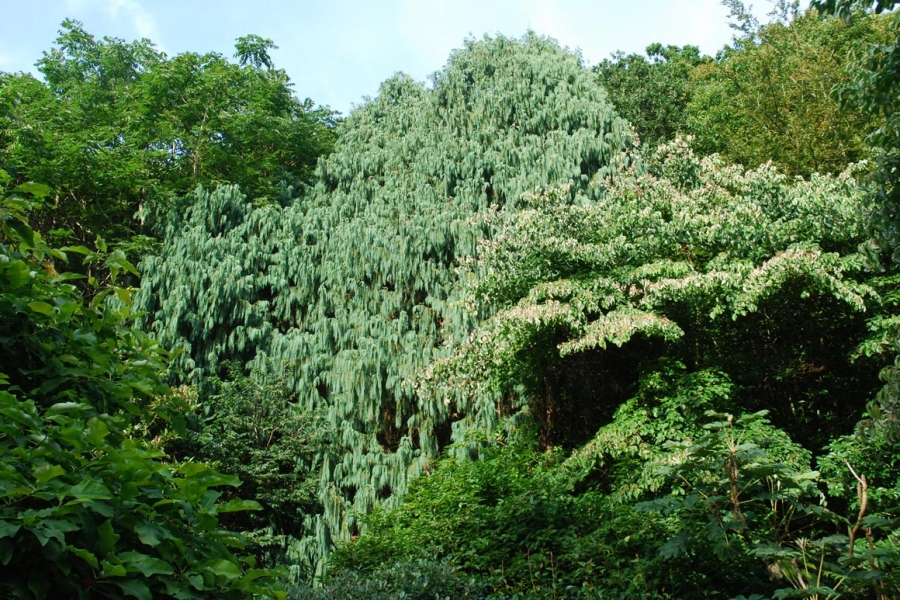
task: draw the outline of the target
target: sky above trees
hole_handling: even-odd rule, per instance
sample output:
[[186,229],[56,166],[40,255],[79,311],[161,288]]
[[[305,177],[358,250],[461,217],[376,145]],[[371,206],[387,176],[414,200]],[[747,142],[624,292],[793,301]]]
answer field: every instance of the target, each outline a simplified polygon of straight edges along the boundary
[[[726,10],[717,0],[642,0],[636,4],[618,1],[558,0],[388,0],[376,2],[337,0],[326,2],[263,0],[252,2],[197,0],[38,0],[10,3],[0,24],[0,72],[36,71],[33,66],[54,39],[64,18],[81,20],[86,30],[97,36],[114,36],[129,40],[149,37],[166,54],[215,51],[231,56],[236,38],[251,33],[273,39],[279,48],[271,53],[277,67],[284,69],[295,84],[296,93],[346,114],[352,106],[377,93],[379,83],[400,70],[421,81],[444,65],[451,50],[460,47],[465,37],[500,33],[519,38],[527,29],[556,38],[564,47],[579,48],[588,64],[596,64],[615,51],[642,52],[648,44],[696,45],[706,54],[713,54],[731,39]],[[757,1],[755,12],[763,18],[770,5],[764,0]]]

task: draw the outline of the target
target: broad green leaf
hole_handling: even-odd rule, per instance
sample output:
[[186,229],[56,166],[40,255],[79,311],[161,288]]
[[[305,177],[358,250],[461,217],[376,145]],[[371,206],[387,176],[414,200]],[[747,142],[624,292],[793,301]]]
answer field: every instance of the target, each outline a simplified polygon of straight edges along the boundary
[[87,428],[85,432],[85,439],[90,443],[96,446],[100,445],[109,433],[109,428],[104,422],[93,416],[87,423]]
[[139,570],[145,577],[161,574],[172,574],[174,571],[171,565],[167,562],[157,558],[134,551],[128,551],[118,553],[119,559]]
[[69,552],[77,556],[86,562],[95,569],[99,569],[99,563],[96,557],[92,553],[85,549],[72,546],[68,546],[67,549]]
[[687,550],[687,534],[682,532],[669,540],[659,548],[659,555],[664,558],[672,558],[681,554]]
[[122,564],[114,564],[106,560],[101,560],[101,573],[103,577],[127,577],[127,570]]
[[135,526],[135,530],[138,534],[140,541],[148,546],[155,547],[170,536],[169,532],[157,525],[145,522]]
[[13,537],[18,532],[22,525],[18,523],[13,523],[8,521],[0,520],[0,539],[8,537]]
[[243,572],[239,566],[229,560],[221,559],[212,559],[206,561],[201,564],[201,568],[210,572],[219,577],[223,577],[227,579],[235,579],[242,576]]
[[66,252],[70,252],[85,255],[90,255],[95,254],[89,248],[79,245],[74,246],[67,246],[60,249]]
[[0,564],[5,565],[9,564],[13,557],[15,547],[12,540],[0,538]]
[[49,304],[39,301],[33,301],[27,305],[35,312],[46,315],[50,316],[54,315],[55,311],[53,307]]
[[61,545],[65,546],[65,534],[79,529],[79,525],[71,521],[59,519],[48,519],[50,518],[37,521],[30,531],[37,537],[42,546],[45,546],[50,539],[56,539]]
[[153,600],[151,592],[147,585],[140,581],[134,580],[127,580],[121,581],[117,580],[113,582],[128,596],[136,598],[139,600]]
[[88,404],[77,402],[60,402],[62,403],[57,403],[49,407],[46,412],[48,416],[57,414],[72,413],[77,413],[89,408]]
[[76,500],[104,500],[113,498],[113,494],[104,484],[89,478],[81,481],[70,489],[69,493]]
[[65,474],[64,469],[58,465],[42,465],[34,468],[33,473],[35,478],[40,485],[42,485],[54,478]]
[[99,539],[100,552],[102,556],[110,555],[114,551],[116,543],[117,543],[121,536],[114,532],[111,520],[106,520],[101,526],[97,528]]
[[37,197],[43,197],[48,195],[51,193],[51,189],[46,185],[40,183],[30,182],[26,182],[17,186],[11,190],[14,193],[30,194]]

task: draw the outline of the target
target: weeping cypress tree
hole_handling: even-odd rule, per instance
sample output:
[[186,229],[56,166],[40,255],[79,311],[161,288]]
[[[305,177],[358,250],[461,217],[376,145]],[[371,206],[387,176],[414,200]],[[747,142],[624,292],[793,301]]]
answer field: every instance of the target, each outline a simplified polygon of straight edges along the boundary
[[161,255],[145,260],[139,302],[147,312],[147,324],[163,342],[185,348],[180,365],[190,380],[198,383],[224,359],[240,358],[260,376],[277,377],[290,385],[302,410],[323,412],[338,433],[324,455],[320,493],[324,513],[306,516],[310,536],[294,545],[298,560],[312,566],[336,539],[346,539],[358,532],[357,516],[382,503],[392,504],[450,436],[451,405],[420,405],[409,381],[456,340],[466,337],[477,318],[461,301],[458,267],[491,232],[490,219],[480,218],[500,207],[516,209],[524,194],[549,185],[569,184],[570,201],[589,189],[590,180],[613,173],[612,165],[632,145],[628,125],[614,114],[603,90],[578,57],[549,40],[528,33],[521,41],[502,37],[466,41],[428,86],[399,74],[383,84],[377,97],[355,110],[344,123],[335,152],[318,165],[316,184],[302,200],[290,206],[253,209],[234,187],[200,192],[184,220],[171,226]]

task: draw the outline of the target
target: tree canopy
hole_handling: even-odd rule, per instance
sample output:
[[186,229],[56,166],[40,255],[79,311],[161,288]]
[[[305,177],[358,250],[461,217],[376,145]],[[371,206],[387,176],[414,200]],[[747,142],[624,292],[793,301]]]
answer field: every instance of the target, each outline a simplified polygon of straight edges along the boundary
[[687,108],[692,96],[693,86],[692,75],[700,65],[710,62],[712,58],[702,56],[696,46],[664,46],[658,43],[647,46],[646,57],[636,54],[626,55],[620,51],[594,67],[602,84],[607,90],[616,111],[634,127],[641,143],[650,148],[654,148],[659,144],[670,141],[687,130]]
[[112,276],[132,268],[120,252],[91,251],[84,247],[53,248],[28,226],[27,215],[50,190],[35,184],[8,189],[9,177],[0,170],[0,422],[0,595],[31,599],[104,597],[109,598],[239,598],[255,593],[284,598],[276,579],[279,572],[254,569],[254,561],[236,554],[245,545],[241,535],[219,527],[219,514],[258,508],[254,501],[217,502],[222,493],[215,488],[241,483],[200,463],[175,463],[141,434],[149,423],[168,423],[177,429],[183,408],[173,401],[163,379],[167,354],[133,324],[129,290],[106,284],[87,304],[71,281],[79,276],[46,268],[51,257],[63,263],[69,254],[83,254],[91,261],[100,261]]
[[128,42],[115,38],[96,39],[76,21],[66,20],[55,47],[36,63],[44,82],[26,74],[0,74],[0,164],[16,182],[39,181],[51,187],[55,193],[33,220],[36,229],[66,242],[92,243],[98,235],[114,243],[131,241],[140,250],[140,235],[154,234],[147,221],[200,184],[222,182],[239,184],[250,196],[277,199],[282,181],[292,186],[308,180],[319,156],[329,150],[334,140],[332,113],[297,98],[285,73],[274,68],[266,52],[272,41],[250,36],[237,40],[239,66],[220,55],[187,53],[169,58],[147,40]]
[[754,167],[770,160],[787,174],[838,173],[847,165],[870,156],[865,143],[867,132],[878,125],[877,117],[841,103],[833,94],[834,88],[850,81],[851,66],[868,44],[885,41],[885,19],[870,17],[857,19],[850,26],[838,19],[823,17],[813,10],[760,26],[744,22],[744,30],[732,48],[726,48],[715,61],[698,67],[693,74],[693,93],[687,109],[685,131],[695,136],[695,148],[702,153],[719,153],[727,160]]

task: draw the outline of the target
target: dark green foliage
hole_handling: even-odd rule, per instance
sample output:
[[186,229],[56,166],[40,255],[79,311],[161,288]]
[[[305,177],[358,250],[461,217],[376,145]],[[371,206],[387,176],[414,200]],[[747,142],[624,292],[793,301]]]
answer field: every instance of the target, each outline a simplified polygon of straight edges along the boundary
[[128,42],[114,38],[95,39],[76,21],[65,21],[55,47],[37,63],[45,82],[24,74],[0,74],[0,166],[11,174],[15,183],[34,180],[47,183],[55,192],[34,219],[34,228],[72,243],[91,244],[98,235],[140,254],[149,241],[134,235],[152,235],[152,217],[167,210],[174,199],[194,189],[199,183],[228,182],[239,184],[251,196],[275,198],[283,180],[293,184],[308,180],[319,156],[329,151],[334,140],[332,114],[296,97],[284,72],[273,68],[266,52],[272,42],[251,36],[238,40],[239,67],[217,54],[186,53],[169,58],[147,40]]
[[769,581],[757,581],[744,588],[744,593],[772,593],[772,598],[804,597],[833,598],[845,592],[856,598],[875,592],[880,597],[897,592],[892,573],[896,568],[898,556],[894,541],[879,532],[879,550],[863,550],[853,542],[861,525],[867,525],[866,537],[871,545],[875,537],[872,526],[896,528],[895,520],[868,516],[864,507],[857,518],[843,516],[830,510],[817,482],[819,473],[808,470],[809,455],[793,444],[784,433],[770,426],[760,413],[738,417],[710,412],[711,422],[704,426],[707,432],[696,439],[669,445],[671,456],[661,471],[673,488],[667,495],[638,505],[639,509],[673,517],[680,529],[660,550],[661,556],[678,556],[696,546],[710,548],[717,557],[749,556],[765,563]]
[[232,553],[243,547],[242,537],[218,526],[219,514],[256,507],[255,503],[217,503],[220,493],[212,488],[239,485],[239,481],[197,463],[169,465],[165,454],[138,441],[121,438],[128,422],[121,417],[93,416],[88,405],[71,402],[58,403],[45,409],[19,395],[0,391],[0,420],[3,437],[2,510],[0,514],[0,589],[20,598],[94,597],[97,593],[110,598],[242,598],[254,593],[274,593],[272,572],[256,570]]
[[[528,209],[491,215],[500,235],[482,246],[478,261],[467,263],[471,311],[482,305],[502,307],[445,357],[432,364],[419,380],[424,399],[450,403],[462,418],[456,424],[458,456],[486,458],[481,464],[448,462],[415,487],[396,511],[376,514],[369,530],[335,565],[407,559],[416,548],[428,547],[500,593],[533,593],[535,598],[576,594],[693,598],[758,594],[779,598],[845,588],[854,595],[892,590],[896,552],[894,509],[858,518],[844,497],[834,496],[835,510],[821,508],[828,499],[811,467],[811,457],[841,433],[848,433],[877,387],[874,362],[850,359],[868,334],[862,308],[890,321],[895,303],[889,282],[866,271],[855,247],[863,237],[867,191],[847,174],[790,180],[769,166],[753,171],[723,165],[715,156],[700,160],[679,140],[646,158],[646,173],[628,171],[603,183],[605,196],[571,205],[567,188],[533,195]],[[483,432],[521,428],[522,422],[537,426],[540,446],[577,446],[568,457],[542,471],[518,463]],[[550,520],[542,521],[543,512],[514,512],[519,497],[548,500]],[[528,558],[552,553],[554,569],[538,580]],[[872,530],[873,550],[853,543],[855,525]],[[578,440],[567,437],[587,419],[600,428],[595,435]],[[591,518],[579,517],[577,506],[592,506]],[[751,412],[771,409],[772,424]],[[514,486],[522,472],[535,487]],[[484,488],[501,490],[495,498],[482,495]],[[558,382],[589,381],[578,389]],[[528,448],[516,448],[513,455],[529,457]],[[520,523],[533,524],[520,536]]]
[[730,382],[720,373],[686,373],[683,365],[661,365],[640,382],[638,394],[623,404],[613,419],[589,444],[572,453],[535,451],[537,439],[521,430],[511,437],[498,433],[490,436],[493,447],[482,450],[476,461],[444,459],[414,482],[400,507],[390,511],[378,510],[370,517],[368,533],[336,552],[331,563],[338,579],[346,568],[368,572],[422,555],[446,558],[468,575],[474,577],[495,597],[559,598],[630,597],[667,598],[730,597],[765,578],[764,568],[749,557],[718,557],[701,545],[687,554],[666,558],[657,552],[672,535],[677,522],[635,509],[634,501],[657,495],[664,481],[657,468],[669,458],[663,444],[700,432],[706,409],[727,407],[733,402]]
[[[481,460],[471,462],[441,461],[431,475],[424,475],[415,481],[400,507],[391,511],[378,511],[369,518],[369,532],[337,553],[332,560],[333,577],[340,579],[345,569],[357,569],[365,573],[375,573],[384,566],[428,556],[449,558],[462,572],[474,574],[494,592],[526,591],[533,586],[544,597],[564,597],[566,587],[581,583],[569,559],[577,542],[575,527],[585,517],[553,476],[553,467],[558,466],[561,456],[535,454],[526,444],[513,444],[486,453]],[[557,573],[562,580],[553,581]]]
[[[333,577],[339,581],[346,572],[362,572],[372,576],[419,556],[442,557],[452,563],[463,576],[474,578],[491,598],[590,598],[601,597],[692,598],[729,597],[765,579],[765,569],[748,558],[730,557],[721,561],[703,547],[679,557],[662,557],[658,551],[671,535],[674,524],[597,490],[578,489],[572,469],[558,453],[534,452],[532,440],[486,451],[477,461],[443,460],[433,473],[416,479],[402,505],[391,511],[378,511],[371,517],[369,533],[339,550],[332,559]],[[611,478],[612,487],[634,483],[629,472],[623,478]]]
[[257,593],[277,597],[283,594],[273,585],[276,572],[253,569],[254,561],[232,554],[243,546],[242,537],[219,526],[219,514],[256,508],[255,502],[218,503],[221,493],[214,487],[239,485],[239,481],[200,463],[173,463],[167,455],[136,435],[150,420],[165,420],[179,427],[179,408],[162,380],[167,354],[133,325],[129,290],[91,281],[86,285],[96,288],[88,305],[70,280],[79,276],[56,272],[51,261],[65,262],[67,253],[79,253],[102,266],[96,270],[113,277],[131,268],[120,253],[107,254],[82,247],[52,249],[29,227],[25,217],[46,190],[32,183],[6,192],[7,175],[0,173],[0,275],[0,485],[0,596],[22,598],[210,598],[242,598]]
[[[870,230],[875,240],[863,249],[874,264],[880,262],[880,255],[890,256],[893,263],[900,262],[900,192],[896,181],[900,159],[900,103],[898,96],[900,85],[897,74],[900,63],[900,16],[895,11],[884,18],[888,25],[888,35],[856,57],[852,67],[852,78],[837,91],[845,105],[868,116],[878,124],[877,128],[868,128],[869,140],[877,149],[877,168],[873,176],[877,186],[877,202],[870,214]],[[887,366],[880,374],[886,385],[868,408],[872,418],[866,425],[889,428],[895,438],[900,437],[900,420],[896,417],[900,403],[900,334],[895,324],[889,336],[897,357],[893,364]],[[861,12],[873,8],[876,14],[892,11],[898,2],[892,0],[814,0],[810,5],[824,13],[840,15],[844,21],[852,25],[872,17]]]
[[686,130],[686,108],[691,99],[693,83],[692,75],[697,67],[713,59],[701,56],[698,48],[694,46],[677,47],[654,44],[646,48],[647,57],[637,54],[625,55],[619,52],[594,67],[602,85],[606,88],[611,102],[619,114],[631,123],[643,145],[650,149],[661,143],[670,141]]
[[[268,567],[300,561],[306,557],[291,554],[291,542],[308,534],[304,529],[304,516],[321,512],[317,491],[320,464],[318,460],[329,441],[329,431],[321,418],[298,410],[286,389],[278,384],[266,384],[253,377],[241,375],[240,370],[231,366],[227,379],[214,381],[209,393],[198,396],[195,390],[182,389],[192,410],[188,420],[188,437],[171,439],[165,447],[175,457],[204,461],[219,472],[240,479],[241,486],[224,492],[222,500],[258,501],[259,511],[229,514],[221,519],[223,526],[242,533],[247,539],[245,551],[254,553],[259,565]],[[305,564],[302,570],[307,573],[312,565]]]
[[875,456],[893,459],[894,452],[884,447],[872,453],[848,438],[819,460],[832,474],[827,496],[817,473],[810,469],[811,455],[758,414],[735,417],[715,410],[734,404],[733,386],[720,372],[687,373],[683,366],[663,364],[641,381],[638,394],[624,404],[591,442],[567,456],[560,452],[534,452],[535,440],[517,433],[516,441],[499,434],[475,461],[443,460],[412,484],[403,504],[392,510],[378,509],[369,519],[369,533],[346,545],[331,558],[332,575],[339,581],[365,575],[377,580],[419,556],[437,557],[452,563],[462,576],[474,578],[491,598],[555,598],[636,597],[659,598],[811,597],[839,590],[854,598],[870,597],[873,592],[889,597],[897,591],[896,493],[869,487],[880,506],[869,505],[869,513],[839,502],[847,493],[837,481],[853,481],[853,473],[840,462],[854,453],[870,453],[870,461],[856,459],[859,467],[881,475],[886,471]]
[[860,507],[857,491],[857,482],[849,468],[866,477],[868,489],[868,511],[872,513],[896,513],[900,507],[900,463],[896,456],[896,447],[882,429],[873,436],[843,436],[834,440],[830,445],[826,455],[818,459],[817,466],[828,486],[828,492],[833,498],[842,500],[853,510],[858,511]]
[[235,189],[200,192],[182,227],[171,228],[160,255],[142,263],[146,274],[137,302],[148,313],[146,326],[166,343],[186,349],[181,364],[194,382],[215,371],[225,358],[245,362],[288,385],[302,410],[322,413],[336,432],[335,444],[325,451],[319,494],[325,512],[313,526],[320,549],[358,532],[358,516],[380,503],[395,504],[408,483],[448,439],[452,408],[443,404],[420,406],[410,382],[415,373],[444,351],[441,344],[467,334],[474,319],[458,302],[461,286],[456,269],[491,229],[472,220],[498,206],[521,207],[523,194],[547,185],[571,183],[573,192],[588,189],[592,179],[613,174],[611,166],[631,144],[626,124],[612,112],[602,88],[575,56],[531,34],[521,41],[502,38],[468,41],[436,76],[432,89],[400,75],[384,83],[377,97],[352,113],[342,125],[342,136],[333,154],[319,164],[316,187],[293,206],[251,209]]
[[376,600],[394,600],[398,598],[409,600],[437,600],[460,599],[474,600],[484,598],[481,587],[471,578],[463,575],[449,563],[426,559],[412,561],[388,563],[371,569],[358,570],[346,569],[335,575],[328,577],[317,587],[298,585],[289,590],[288,596],[289,600],[357,600],[361,598]]
[[[648,57],[617,55],[590,73],[575,56],[539,36],[469,40],[427,86],[398,74],[343,123],[335,152],[314,166],[335,140],[332,115],[296,99],[269,55],[273,41],[254,35],[238,38],[234,64],[218,54],[165,56],[146,41],[97,40],[71,21],[39,66],[46,79],[0,74],[0,162],[20,181],[43,177],[57,193],[29,183],[0,199],[0,597],[285,597],[274,577],[291,575],[293,598],[691,598],[890,597],[900,594],[900,471],[891,428],[900,368],[882,371],[887,384],[865,420],[867,437],[848,435],[877,388],[878,358],[896,351],[900,304],[896,274],[857,253],[871,211],[881,250],[892,249],[894,49],[876,46],[862,75],[848,85],[844,68],[866,42],[885,42],[886,20],[858,14],[852,25],[799,12],[797,1],[776,1],[776,21],[761,28],[741,0],[725,0],[742,35],[712,62],[693,47],[648,47]],[[862,135],[880,122],[879,204],[848,161],[867,155]],[[114,284],[137,273],[122,253],[151,249],[135,301],[144,331],[134,328],[131,291]],[[698,149],[725,155],[700,158],[675,134],[693,129]],[[74,255],[83,278],[56,270]],[[54,250],[48,238],[83,242]],[[170,364],[151,332],[174,350]],[[848,104],[838,105],[830,91],[837,84]],[[852,2],[822,2],[838,13]],[[119,245],[111,253],[97,233]]]

